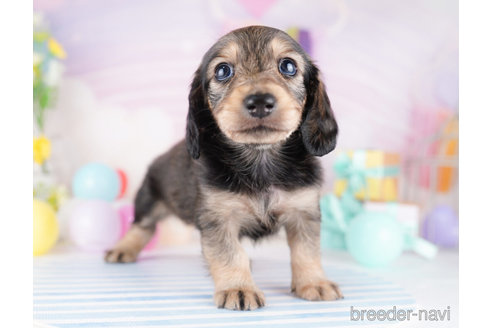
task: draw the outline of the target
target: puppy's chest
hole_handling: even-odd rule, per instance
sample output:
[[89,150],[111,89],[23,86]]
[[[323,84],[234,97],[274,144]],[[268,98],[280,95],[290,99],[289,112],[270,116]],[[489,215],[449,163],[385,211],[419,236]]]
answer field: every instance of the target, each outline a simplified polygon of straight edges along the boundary
[[318,188],[310,187],[291,191],[282,190],[275,188],[271,188],[266,191],[253,195],[220,191],[209,192],[207,198],[207,207],[217,214],[218,217],[236,227],[241,236],[248,236],[254,239],[277,232],[281,226],[290,220],[300,219],[300,216],[314,216],[319,215],[319,192]]

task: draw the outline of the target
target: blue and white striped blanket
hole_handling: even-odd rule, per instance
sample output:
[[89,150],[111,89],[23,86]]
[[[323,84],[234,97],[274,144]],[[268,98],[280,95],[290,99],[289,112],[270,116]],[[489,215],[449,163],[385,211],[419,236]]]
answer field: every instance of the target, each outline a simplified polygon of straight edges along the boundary
[[259,310],[242,312],[217,309],[212,302],[213,283],[199,254],[189,254],[181,256],[174,254],[145,254],[140,261],[134,264],[118,265],[105,264],[100,255],[68,254],[49,255],[34,259],[34,320],[39,326],[46,327],[234,327],[283,327],[333,327],[379,325],[386,323],[375,321],[350,321],[350,306],[360,309],[369,308],[374,309],[411,308],[416,301],[398,286],[365,273],[331,265],[325,268],[328,277],[341,285],[345,299],[331,302],[309,302],[294,297],[290,292],[290,267],[288,259],[252,260],[253,275],[258,285],[265,293],[267,306]]

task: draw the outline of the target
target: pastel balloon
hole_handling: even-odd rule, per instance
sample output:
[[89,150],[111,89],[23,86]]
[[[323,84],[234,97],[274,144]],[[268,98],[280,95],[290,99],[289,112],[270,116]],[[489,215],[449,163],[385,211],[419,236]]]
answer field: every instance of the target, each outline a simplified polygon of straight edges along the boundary
[[423,224],[423,237],[439,246],[451,248],[458,246],[459,236],[459,223],[458,218],[454,210],[448,206],[442,205],[434,208],[426,217]]
[[62,203],[57,213],[57,216],[59,228],[59,240],[70,240],[69,227],[69,223],[70,217],[76,205],[83,200],[75,198],[71,198],[73,199],[69,199]]
[[121,228],[122,226],[120,237],[121,238],[124,236],[129,229],[134,219],[134,206],[130,204],[126,204],[119,207],[118,212],[120,216]]
[[[130,204],[126,204],[121,206],[118,210],[120,217],[121,224],[122,228],[120,238],[122,238],[130,228],[134,220],[134,206]],[[158,226],[154,235],[144,248],[144,251],[153,249],[158,244],[159,238],[159,231]]]
[[59,231],[58,224],[53,208],[44,201],[33,199],[33,255],[36,256],[44,254],[50,250],[55,244],[58,238]]
[[76,204],[71,213],[69,223],[69,228],[71,240],[81,249],[92,252],[103,252],[113,247],[120,237],[121,231],[121,223],[119,214],[109,203],[99,200],[83,200]]
[[404,235],[400,225],[394,218],[384,213],[376,212],[364,212],[355,217],[350,223],[346,235],[346,241],[347,247],[351,255],[361,264],[368,267],[382,267],[386,266],[398,257],[402,253],[404,245]]
[[115,200],[121,189],[121,183],[117,172],[107,165],[99,163],[89,163],[80,168],[76,173],[73,179],[72,184],[73,195],[78,198],[85,199],[97,199],[109,201]]
[[157,226],[156,230],[153,237],[152,238],[147,244],[144,248],[143,251],[148,251],[154,249],[159,243],[159,226]]
[[124,195],[127,189],[128,180],[127,177],[126,173],[122,170],[121,169],[117,169],[116,171],[119,177],[120,181],[120,191],[117,197],[118,198],[122,198]]

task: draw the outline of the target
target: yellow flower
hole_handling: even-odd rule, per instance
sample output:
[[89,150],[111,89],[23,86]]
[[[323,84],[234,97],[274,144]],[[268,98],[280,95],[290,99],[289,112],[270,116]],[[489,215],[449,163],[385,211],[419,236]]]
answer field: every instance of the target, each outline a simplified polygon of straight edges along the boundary
[[49,139],[44,136],[41,136],[37,138],[34,138],[33,142],[34,160],[35,162],[39,164],[43,164],[44,161],[50,157],[51,151],[51,144],[49,140]]
[[62,46],[53,38],[49,38],[48,43],[48,47],[51,53],[55,56],[61,59],[63,59],[66,57],[66,53]]

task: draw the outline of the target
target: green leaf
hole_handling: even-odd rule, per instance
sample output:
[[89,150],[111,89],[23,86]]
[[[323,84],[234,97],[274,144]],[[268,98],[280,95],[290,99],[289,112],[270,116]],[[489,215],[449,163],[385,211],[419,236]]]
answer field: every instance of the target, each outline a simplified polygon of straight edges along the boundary
[[51,104],[51,89],[43,83],[40,85],[39,94],[39,104],[40,108],[44,110],[46,108]]

